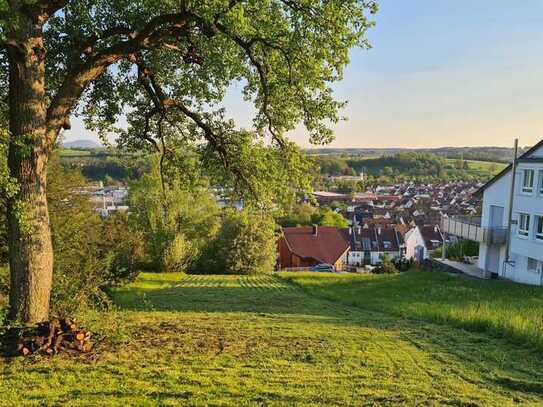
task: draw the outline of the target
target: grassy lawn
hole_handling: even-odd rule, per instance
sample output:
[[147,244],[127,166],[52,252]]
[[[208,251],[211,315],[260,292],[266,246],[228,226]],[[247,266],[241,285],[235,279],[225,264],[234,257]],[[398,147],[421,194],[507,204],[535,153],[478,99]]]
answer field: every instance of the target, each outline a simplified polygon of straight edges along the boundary
[[68,156],[90,156],[91,152],[88,150],[83,150],[67,148],[61,148],[59,151],[60,156],[64,157]]
[[442,273],[424,272],[403,273],[394,275],[377,275],[294,273],[281,273],[283,278],[298,285],[311,294],[348,305],[370,310],[381,311],[391,315],[414,318],[448,324],[474,331],[487,332],[512,340],[522,345],[531,346],[543,351],[543,288],[523,285],[502,281],[483,281]]
[[[497,162],[484,161],[472,160],[466,160],[469,165],[469,169],[475,172],[493,173],[494,175],[498,173],[504,169],[508,164]],[[445,159],[450,164],[456,165],[459,159],[454,159]]]
[[484,333],[466,331],[450,326],[397,317],[387,309],[382,312],[367,311],[324,293],[327,285],[332,293],[338,291],[337,282],[320,280],[330,277],[317,274],[315,284],[310,284],[310,277],[293,275],[253,277],[223,276],[187,276],[180,274],[143,274],[130,286],[117,290],[113,293],[120,310],[113,312],[88,314],[85,319],[88,325],[109,335],[110,340],[100,346],[101,351],[95,360],[58,358],[0,360],[0,405],[214,405],[218,406],[271,405],[438,405],[503,406],[516,404],[539,405],[543,402],[543,357],[530,347],[520,346]]

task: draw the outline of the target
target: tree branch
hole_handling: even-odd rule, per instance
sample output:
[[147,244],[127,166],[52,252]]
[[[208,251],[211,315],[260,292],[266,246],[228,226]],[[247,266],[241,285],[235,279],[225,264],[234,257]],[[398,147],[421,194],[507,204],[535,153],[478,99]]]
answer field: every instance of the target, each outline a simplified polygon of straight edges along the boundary
[[[185,31],[190,18],[187,12],[157,16],[151,19],[141,31],[132,33],[128,40],[121,41],[95,54],[90,55],[86,61],[77,65],[70,71],[54,97],[47,111],[47,146],[52,146],[65,120],[78,101],[82,93],[90,83],[104,73],[109,66],[138,52],[143,49],[156,47],[170,37],[179,35]],[[89,38],[85,43],[92,43],[93,38]],[[122,28],[123,33],[129,31]],[[117,33],[122,29],[115,29]]]
[[108,39],[115,36],[120,35],[130,38],[132,38],[137,34],[127,26],[115,26],[117,27],[112,27],[100,33],[95,32],[88,37],[85,41],[81,42],[77,50],[79,53],[83,53],[90,56],[94,51],[93,47],[95,46],[97,42],[101,40]]
[[45,20],[67,5],[69,0],[39,0],[31,3],[27,2],[23,3],[21,10],[26,13],[34,17],[39,16],[44,20]]
[[[256,56],[253,49],[255,43],[260,42],[267,45],[270,43],[261,38],[254,38],[246,40],[227,29],[224,25],[217,21],[211,24],[207,22],[198,16],[193,14],[193,17],[210,32],[215,34],[220,32],[230,38],[244,50],[251,63],[258,73],[263,96],[262,107],[262,111],[268,123],[268,130],[276,142],[283,148],[285,147],[285,141],[283,137],[275,131],[272,118],[269,109],[269,87],[265,65]],[[290,60],[286,59],[289,65],[289,73],[291,73],[290,68],[291,70]],[[281,48],[278,46],[274,46],[273,48]]]

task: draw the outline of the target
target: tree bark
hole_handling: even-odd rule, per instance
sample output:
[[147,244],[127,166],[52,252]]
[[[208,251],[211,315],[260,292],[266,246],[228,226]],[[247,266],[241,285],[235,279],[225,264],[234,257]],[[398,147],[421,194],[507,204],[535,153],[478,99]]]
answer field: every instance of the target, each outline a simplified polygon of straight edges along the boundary
[[8,49],[9,67],[9,103],[10,141],[8,162],[10,174],[18,183],[19,191],[8,203],[9,259],[11,278],[9,320],[27,323],[34,323],[48,319],[53,263],[53,255],[46,192],[47,161],[49,148],[46,138],[45,49],[43,44],[42,19],[38,16],[21,15],[20,26],[10,38],[15,45]]

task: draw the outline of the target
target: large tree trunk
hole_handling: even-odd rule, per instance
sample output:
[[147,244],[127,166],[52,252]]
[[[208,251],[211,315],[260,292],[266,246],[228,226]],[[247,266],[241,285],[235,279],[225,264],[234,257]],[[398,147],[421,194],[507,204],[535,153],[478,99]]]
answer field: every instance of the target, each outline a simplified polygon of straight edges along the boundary
[[11,277],[9,319],[29,323],[41,321],[48,319],[50,294],[52,282],[53,256],[46,193],[46,169],[48,154],[46,139],[45,72],[44,60],[45,56],[42,34],[42,22],[37,18],[21,18],[21,25],[11,39],[18,44],[9,50],[9,115],[11,136],[8,162],[11,176],[17,181],[19,188],[17,195],[11,199],[8,205],[9,257]]

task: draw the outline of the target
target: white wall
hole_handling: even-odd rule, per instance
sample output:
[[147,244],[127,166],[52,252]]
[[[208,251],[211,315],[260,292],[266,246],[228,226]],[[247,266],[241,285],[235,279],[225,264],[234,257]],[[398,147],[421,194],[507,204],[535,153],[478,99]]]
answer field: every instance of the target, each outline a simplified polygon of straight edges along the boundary
[[353,266],[354,266],[358,264],[363,264],[364,254],[363,252],[354,251],[350,251],[348,254],[347,259],[347,264]]
[[528,270],[528,257],[512,254],[512,258],[515,263],[514,267],[507,265],[505,267],[505,277],[510,280],[525,284],[536,285],[543,285],[543,274],[539,272]]
[[[518,222],[520,212],[530,214],[530,232],[528,237],[518,235],[518,225],[512,225],[510,240],[511,244],[511,258],[515,265],[505,265],[506,251],[506,245],[501,245],[500,250],[499,275],[521,283],[541,285],[543,280],[543,272],[529,271],[527,267],[528,256],[543,262],[543,242],[535,240],[535,215],[543,216],[543,194],[538,193],[542,175],[538,171],[543,170],[543,163],[533,163],[518,162],[514,192],[512,218]],[[490,227],[490,206],[495,205],[504,207],[504,219],[503,226],[507,227],[507,223],[511,177],[511,171],[484,190],[482,214],[482,227]],[[521,187],[523,180],[523,169],[533,169],[535,173],[534,191],[530,194],[523,193]],[[486,269],[488,248],[487,244],[481,244],[479,254],[479,268]],[[531,155],[531,157],[543,158],[543,147]]]
[[[481,224],[483,228],[490,226],[490,206],[500,206],[504,208],[503,227],[507,227],[509,193],[511,180],[511,172],[509,172],[491,185],[484,191],[482,209],[482,217]],[[483,270],[487,270],[487,255],[488,247],[485,243],[481,243],[479,251],[479,260],[478,267]],[[505,259],[505,245],[502,245],[500,252],[500,257],[498,273],[499,275],[503,275],[503,262]]]
[[407,232],[404,238],[405,243],[406,247],[406,259],[414,259],[416,255],[416,246],[422,246],[424,250],[424,259],[428,258],[428,250],[426,249],[424,239],[420,232],[420,230],[418,227],[414,227],[414,228]]
[[[372,251],[370,254],[370,265],[374,265],[380,262],[382,256],[386,253],[390,258],[392,260],[400,257],[400,253],[396,251],[396,252],[376,252]],[[355,265],[364,263],[364,252],[360,251],[358,252],[350,251],[348,257],[347,264],[355,266]]]

